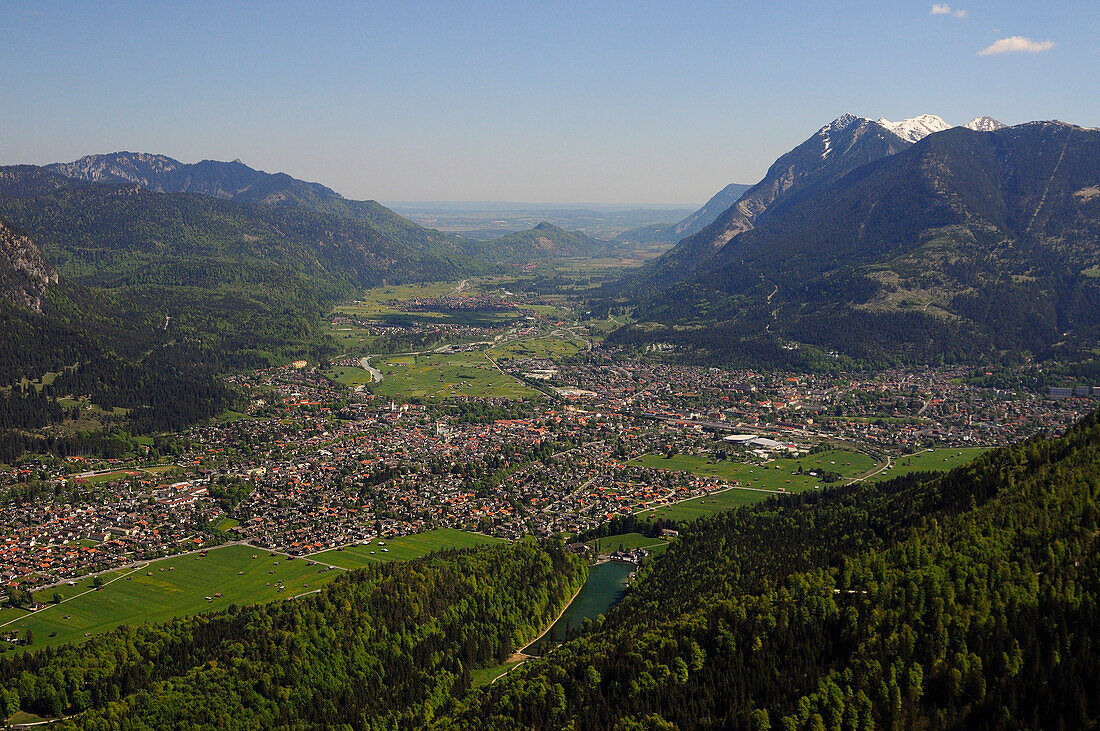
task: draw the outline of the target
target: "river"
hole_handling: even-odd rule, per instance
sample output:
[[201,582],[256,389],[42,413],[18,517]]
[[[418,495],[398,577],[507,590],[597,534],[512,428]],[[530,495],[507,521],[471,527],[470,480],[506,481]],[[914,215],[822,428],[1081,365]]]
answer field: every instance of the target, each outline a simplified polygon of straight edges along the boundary
[[381,382],[383,379],[383,375],[380,370],[377,369],[370,365],[370,356],[360,358],[360,364],[363,369],[367,370],[371,377],[373,382]]
[[619,561],[610,561],[591,567],[587,581],[571,604],[553,626],[548,637],[555,642],[561,642],[570,628],[577,628],[585,618],[594,619],[619,601],[626,591],[630,574],[638,568],[636,564]]

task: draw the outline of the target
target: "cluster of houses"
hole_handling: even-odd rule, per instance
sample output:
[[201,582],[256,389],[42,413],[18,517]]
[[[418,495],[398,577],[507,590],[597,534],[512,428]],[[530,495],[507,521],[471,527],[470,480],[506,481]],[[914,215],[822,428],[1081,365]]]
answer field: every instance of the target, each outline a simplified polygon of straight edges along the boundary
[[798,440],[823,438],[868,444],[885,450],[905,453],[932,446],[989,446],[1009,443],[1042,431],[1056,434],[1095,408],[1096,388],[1089,386],[1049,390],[1054,399],[1032,391],[988,388],[969,381],[969,371],[962,367],[899,369],[839,374],[790,374],[632,361],[609,349],[599,348],[585,362],[556,364],[544,359],[515,360],[508,367],[518,374],[534,374],[550,383],[559,394],[591,411],[626,414],[737,431],[738,427],[757,431],[755,447],[764,449],[763,457]]
[[[1096,406],[1090,395],[1050,398],[1026,392],[1007,392],[968,384],[964,369],[900,369],[874,373],[798,376],[633,361],[598,348],[585,358],[561,362],[518,357],[505,364],[514,373],[544,376],[563,398],[525,404],[520,417],[490,420],[466,417],[446,404],[395,403],[368,393],[355,393],[307,368],[268,369],[230,379],[251,399],[245,418],[194,428],[181,435],[182,453],[172,458],[175,477],[167,479],[138,464],[72,459],[19,464],[0,473],[0,485],[47,485],[25,499],[8,501],[0,525],[0,579],[9,584],[39,585],[231,537],[300,556],[373,538],[403,535],[441,526],[470,529],[509,538],[583,531],[613,517],[704,495],[733,486],[719,477],[643,466],[634,459],[646,453],[740,448],[745,459],[765,461],[822,438],[841,439],[904,454],[927,446],[996,445],[1042,431],[1059,432]],[[398,303],[403,307],[491,307],[493,302],[448,297]],[[101,470],[130,470],[104,483],[96,479]]]
[[67,481],[68,488],[56,493],[52,490],[5,506],[0,542],[0,578],[6,586],[20,585],[30,587],[50,584],[138,560],[194,548],[213,538],[201,528],[223,513],[208,496],[203,477],[166,485],[147,475],[99,484],[82,484],[83,478]]

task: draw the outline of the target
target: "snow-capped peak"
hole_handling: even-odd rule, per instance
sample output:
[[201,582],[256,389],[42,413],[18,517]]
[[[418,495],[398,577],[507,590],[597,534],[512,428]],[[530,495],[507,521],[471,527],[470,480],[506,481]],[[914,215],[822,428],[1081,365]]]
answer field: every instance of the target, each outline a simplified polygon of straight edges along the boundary
[[1007,126],[999,121],[987,115],[983,115],[972,120],[963,126],[974,131],[990,132],[1005,128]]
[[938,116],[930,114],[923,114],[914,118],[902,120],[898,122],[892,122],[884,118],[880,118],[877,123],[902,138],[914,143],[931,134],[945,130],[950,129],[951,125]]

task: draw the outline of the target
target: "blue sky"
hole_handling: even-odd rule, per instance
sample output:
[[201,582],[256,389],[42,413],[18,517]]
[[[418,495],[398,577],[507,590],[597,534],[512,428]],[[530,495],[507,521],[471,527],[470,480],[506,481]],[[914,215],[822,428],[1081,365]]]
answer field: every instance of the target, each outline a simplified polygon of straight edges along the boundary
[[1100,124],[1100,2],[958,2],[934,13],[929,2],[435,2],[337,3],[241,2],[55,3],[0,0],[0,163],[43,163],[122,149],[163,153],[187,161],[240,158],[252,166],[326,183],[348,197],[387,200],[472,200],[698,204],[729,182],[755,182],[776,157],[843,112],[895,120],[930,111],[956,124],[986,113],[1009,123],[1055,118],[1087,126]]

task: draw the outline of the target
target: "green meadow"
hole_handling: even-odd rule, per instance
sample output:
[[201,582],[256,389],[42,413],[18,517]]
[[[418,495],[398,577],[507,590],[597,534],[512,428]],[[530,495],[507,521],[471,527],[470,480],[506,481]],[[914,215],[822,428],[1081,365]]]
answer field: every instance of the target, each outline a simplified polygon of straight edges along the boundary
[[333,549],[309,556],[308,559],[315,560],[351,569],[375,563],[415,559],[439,550],[473,547],[501,543],[502,539],[454,529],[442,528],[418,534],[383,540],[376,539],[368,545],[353,545],[338,549]]
[[643,548],[653,553],[659,554],[667,550],[670,541],[659,538],[651,538],[638,533],[628,533],[604,537],[587,542],[597,554],[605,554],[621,549],[628,550]]
[[[78,642],[121,625],[163,621],[174,617],[225,609],[231,604],[241,605],[284,599],[314,590],[342,572],[319,565],[307,566],[308,560],[300,558],[292,560],[281,554],[270,556],[269,552],[251,546],[232,545],[209,550],[206,557],[195,554],[158,559],[135,569],[116,570],[104,576],[104,586],[98,591],[92,587],[92,579],[82,579],[75,588],[64,585],[35,593],[36,601],[47,603],[45,609],[32,613],[18,609],[4,609],[0,614],[0,632],[18,630],[21,637],[28,630],[33,631],[34,649],[70,642]],[[65,600],[55,605],[50,602],[54,592],[61,593]]]
[[966,447],[964,448],[942,448],[920,452],[898,458],[891,468],[880,473],[869,479],[875,481],[880,481],[907,474],[920,471],[947,471],[970,462],[989,449],[984,447]]
[[740,482],[740,487],[756,489],[733,489],[639,512],[642,518],[663,518],[684,521],[759,502],[778,492],[798,492],[827,486],[823,480],[808,473],[825,471],[837,473],[842,477],[835,484],[857,477],[874,469],[876,465],[875,460],[866,454],[838,449],[833,449],[801,457],[775,459],[763,465],[751,465],[730,460],[713,461],[705,457],[689,455],[674,455],[669,459],[657,454],[642,455],[629,464],[652,468],[689,472],[695,474],[720,477],[726,480]]
[[380,356],[372,359],[371,364],[383,373],[383,381],[375,385],[374,392],[384,396],[411,398],[485,397],[538,398],[541,394],[517,379],[498,370],[484,353],[477,351],[443,354],[435,354]]

